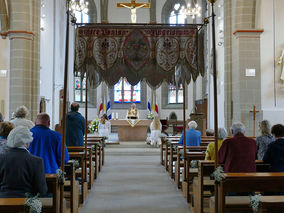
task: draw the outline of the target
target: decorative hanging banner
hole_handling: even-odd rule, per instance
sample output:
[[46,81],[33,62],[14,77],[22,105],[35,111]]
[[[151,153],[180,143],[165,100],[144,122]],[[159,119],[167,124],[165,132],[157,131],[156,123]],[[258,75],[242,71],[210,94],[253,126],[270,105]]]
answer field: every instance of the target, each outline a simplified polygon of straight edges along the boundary
[[108,24],[106,25],[96,24],[77,27],[76,38],[75,74],[81,73],[81,77],[86,73],[94,86],[98,86],[101,81],[105,81],[110,87],[118,82],[121,77],[126,77],[128,81],[131,85],[136,85],[139,81],[144,80],[153,88],[157,88],[164,80],[173,83],[185,82],[189,83],[192,78],[195,82],[199,74],[204,74],[203,35],[202,30],[198,31],[197,25],[170,26],[171,25],[114,25]]

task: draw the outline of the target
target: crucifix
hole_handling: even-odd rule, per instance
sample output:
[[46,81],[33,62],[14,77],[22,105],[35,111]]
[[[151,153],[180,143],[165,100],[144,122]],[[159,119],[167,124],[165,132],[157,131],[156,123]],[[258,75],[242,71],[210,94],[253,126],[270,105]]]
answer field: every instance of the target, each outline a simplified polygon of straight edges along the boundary
[[256,113],[260,112],[258,111],[257,111],[255,106],[254,104],[253,108],[254,109],[249,111],[253,113],[253,135],[255,138],[255,123]]
[[150,8],[150,3],[136,3],[136,0],[131,0],[131,2],[129,3],[117,3],[117,7],[120,8],[127,8],[131,10],[131,23],[136,23],[136,9],[143,8]]

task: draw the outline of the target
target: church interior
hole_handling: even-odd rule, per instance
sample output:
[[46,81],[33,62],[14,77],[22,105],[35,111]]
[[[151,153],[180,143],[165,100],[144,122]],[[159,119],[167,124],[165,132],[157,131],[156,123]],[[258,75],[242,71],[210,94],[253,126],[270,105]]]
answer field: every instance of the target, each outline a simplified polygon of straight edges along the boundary
[[[36,127],[48,116],[48,128],[60,133],[60,151],[57,163],[64,177],[57,174],[46,174],[46,182],[50,196],[37,198],[43,208],[34,212],[76,213],[147,212],[207,213],[242,212],[284,212],[284,164],[279,166],[279,171],[269,163],[267,151],[260,159],[259,137],[271,135],[271,144],[283,140],[282,129],[284,113],[284,31],[282,27],[284,0],[67,0],[0,0],[0,115],[0,159],[1,163],[1,139],[9,140],[9,136],[2,136],[1,122],[12,121],[17,118],[19,107],[25,106],[28,112],[26,119],[32,121]],[[236,140],[237,125],[241,130],[244,143],[254,143],[253,169],[235,170],[226,163],[230,160],[239,161],[232,152],[238,148],[229,148],[229,142]],[[24,200],[14,200],[1,195],[5,178],[0,167],[0,212],[23,212],[29,208]],[[80,139],[82,143],[78,145],[68,144],[72,130],[80,121],[72,124],[68,117],[72,111],[82,115],[84,129]],[[188,145],[189,129],[199,132],[199,143]],[[251,149],[246,145],[240,155],[239,164],[249,164],[244,153]],[[270,129],[267,134],[262,131],[262,121],[268,121]],[[210,143],[213,148],[213,158],[207,158]],[[220,137],[219,128],[225,129],[227,135]],[[273,150],[267,143],[266,150]],[[224,140],[222,147],[217,143]],[[70,159],[64,163],[64,156]],[[29,127],[35,138],[36,133]]]

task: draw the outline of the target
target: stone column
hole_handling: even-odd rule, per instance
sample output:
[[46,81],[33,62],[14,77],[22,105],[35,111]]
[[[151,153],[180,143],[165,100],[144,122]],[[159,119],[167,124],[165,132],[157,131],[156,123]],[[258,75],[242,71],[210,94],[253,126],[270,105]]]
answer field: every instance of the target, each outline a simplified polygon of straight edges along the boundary
[[[226,81],[225,86],[225,106],[226,126],[229,127],[233,121],[240,121],[244,123],[246,127],[246,135],[251,136],[253,135],[253,114],[249,112],[253,107],[254,104],[259,111],[261,104],[260,51],[260,36],[262,30],[255,29],[255,13],[256,1],[254,0],[249,1],[239,0],[229,0],[225,2],[225,77]],[[246,76],[246,69],[255,69],[255,76]],[[261,120],[262,116],[259,113],[256,117],[257,121]]]
[[108,23],[108,0],[100,0],[101,14],[101,23]]
[[39,110],[39,41],[40,5],[40,1],[36,0],[27,1],[19,0],[10,0],[8,3],[10,14],[10,30],[8,31],[8,35],[11,40],[10,45],[10,101],[9,110],[10,114],[15,111],[16,108],[21,105],[25,105],[30,111],[29,119],[34,120]]
[[94,1],[95,0],[91,0],[90,2],[89,0],[89,9],[88,13],[89,17],[89,23],[97,23],[97,10],[96,5]]
[[[253,109],[253,105],[255,105],[258,111],[261,107],[261,81],[260,58],[260,35],[262,32],[262,30],[238,30],[234,32],[233,44],[234,47],[232,65],[232,91],[233,113],[233,119],[237,121],[241,121],[245,124],[246,128],[246,133],[249,137],[253,135],[253,114],[249,111]],[[255,76],[247,76],[246,69],[255,69]],[[256,122],[261,120],[261,115],[256,115]],[[256,135],[257,133],[257,127],[256,129]]]
[[157,23],[156,16],[156,0],[148,0],[150,4],[150,23]]

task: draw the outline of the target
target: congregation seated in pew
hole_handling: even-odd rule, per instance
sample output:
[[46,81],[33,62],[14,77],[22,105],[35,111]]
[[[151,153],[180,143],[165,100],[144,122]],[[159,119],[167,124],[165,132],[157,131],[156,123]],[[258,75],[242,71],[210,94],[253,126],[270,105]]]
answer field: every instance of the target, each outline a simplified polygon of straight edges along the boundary
[[273,141],[274,141],[274,137],[272,136],[270,128],[270,124],[268,120],[264,120],[259,123],[259,130],[261,134],[262,135],[256,138],[257,150],[257,159],[259,160],[263,160],[264,155],[267,149],[269,144]]
[[[206,153],[205,160],[215,160],[215,143],[213,142],[211,142],[207,147]],[[226,129],[222,127],[223,128],[218,128],[218,150],[219,150],[222,144],[224,139],[228,136]]]
[[[186,146],[200,146],[201,140],[201,132],[197,130],[196,129],[198,125],[197,124],[195,121],[190,121],[188,124],[188,130],[186,130]],[[184,144],[184,135],[183,131],[180,139],[179,142],[180,145],[182,145]]]
[[111,124],[109,120],[108,121],[108,117],[107,114],[103,114],[100,119],[99,125],[98,126],[98,130],[99,136],[104,137],[109,137],[109,136],[111,133]]
[[[50,118],[48,114],[44,113],[40,113],[37,117],[36,122],[36,126],[30,130],[33,134],[33,139],[30,145],[29,149],[30,153],[34,155],[42,158],[44,163],[45,171],[46,174],[56,174],[57,169],[59,169],[61,160],[61,134],[57,132],[52,130],[49,128],[50,124]],[[69,159],[68,150],[65,144],[65,163],[67,163]]]
[[27,148],[28,148],[30,143],[33,139],[32,135],[28,128],[23,126],[18,126],[13,129],[10,133],[7,139],[7,145],[10,149],[7,153],[0,155],[0,197],[4,198],[7,197],[25,197],[26,192],[31,195],[35,195],[38,193],[42,196],[46,195],[47,191],[47,186],[45,177],[43,161],[41,158],[34,156],[28,152]]
[[218,153],[219,164],[224,164],[224,172],[256,172],[256,166],[255,161],[257,152],[256,145],[256,140],[244,136],[245,130],[245,126],[240,122],[236,122],[232,124],[230,129],[232,133],[233,137],[231,138],[225,139]]
[[10,122],[1,122],[0,125],[0,154],[3,154],[7,152],[8,151],[7,142],[7,138],[10,132],[14,127],[14,125]]
[[271,132],[275,138],[275,141],[269,144],[268,147],[268,148],[264,156],[263,161],[270,164],[270,171],[273,172],[284,172],[284,127],[282,124],[278,124],[273,126]]

